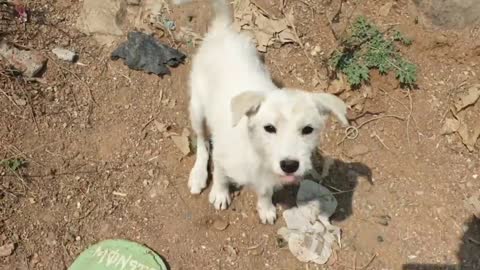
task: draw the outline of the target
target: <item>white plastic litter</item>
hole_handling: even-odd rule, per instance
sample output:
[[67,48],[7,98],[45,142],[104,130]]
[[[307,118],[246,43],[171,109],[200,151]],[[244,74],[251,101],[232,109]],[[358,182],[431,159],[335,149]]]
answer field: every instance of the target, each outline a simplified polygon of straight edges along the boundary
[[337,206],[337,201],[328,189],[313,181],[309,180],[305,180],[301,183],[296,200],[298,206],[284,211],[283,216],[288,227],[279,228],[278,232],[288,243],[289,248],[293,255],[303,262],[314,262],[318,264],[326,264],[332,253],[332,246],[336,240],[340,246],[341,229],[329,223],[329,218],[334,212]]

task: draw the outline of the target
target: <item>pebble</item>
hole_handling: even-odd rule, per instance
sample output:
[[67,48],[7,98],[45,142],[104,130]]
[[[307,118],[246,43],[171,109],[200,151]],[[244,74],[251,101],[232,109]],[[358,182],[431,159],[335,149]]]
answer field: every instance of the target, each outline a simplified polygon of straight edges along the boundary
[[213,222],[213,226],[216,230],[221,231],[225,230],[229,225],[230,224],[226,221],[222,219],[218,219]]
[[8,243],[10,244],[7,244],[0,246],[0,257],[4,257],[9,256],[12,254],[15,249],[15,245],[12,243]]
[[8,45],[7,41],[2,41],[0,44],[0,56],[2,57],[16,69],[21,72],[24,76],[29,77],[34,77],[38,75],[43,69],[48,59],[42,55],[38,51],[32,50],[27,51],[25,50],[20,50],[14,47]]
[[52,51],[59,59],[70,62],[74,62],[76,60],[77,56],[77,54],[76,53],[66,49],[58,47],[57,47],[52,50]]

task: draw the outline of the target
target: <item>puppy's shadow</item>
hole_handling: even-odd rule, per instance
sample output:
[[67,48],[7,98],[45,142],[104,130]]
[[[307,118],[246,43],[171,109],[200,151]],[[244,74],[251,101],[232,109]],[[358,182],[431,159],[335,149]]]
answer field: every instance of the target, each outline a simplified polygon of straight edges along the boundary
[[[321,184],[330,190],[334,195],[338,203],[337,209],[331,218],[332,221],[343,221],[353,214],[353,195],[359,182],[359,178],[362,177],[366,178],[371,185],[372,183],[372,174],[371,170],[367,165],[357,162],[348,163],[337,159],[329,160],[319,154],[315,154],[312,159],[315,168],[318,173],[322,174],[323,168],[326,162],[331,164],[328,169],[328,173],[326,177],[318,181],[317,177],[307,177],[307,179],[311,179]],[[296,203],[296,196],[299,186],[288,186],[274,194],[274,203],[278,203],[285,206],[285,208],[295,207]]]
[[[465,226],[467,229],[464,234],[457,255],[458,260],[460,263],[459,265],[445,264],[404,264],[402,268],[404,270],[472,270],[476,270],[480,269],[480,220],[473,216],[465,222]],[[427,245],[429,243],[424,243]]]

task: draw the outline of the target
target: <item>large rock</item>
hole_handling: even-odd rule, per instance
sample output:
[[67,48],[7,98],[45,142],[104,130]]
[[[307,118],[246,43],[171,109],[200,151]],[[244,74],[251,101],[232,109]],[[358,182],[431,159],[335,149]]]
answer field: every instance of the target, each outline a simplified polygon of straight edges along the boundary
[[413,0],[413,1],[423,14],[433,25],[446,28],[462,28],[474,25],[480,22],[480,0]]
[[0,60],[4,60],[18,71],[22,73],[25,77],[34,77],[40,74],[44,68],[47,61],[47,58],[37,51],[33,50],[28,51],[26,50],[21,50],[9,45],[4,39],[0,43]]
[[123,34],[122,28],[126,21],[127,9],[127,4],[126,0],[84,0],[81,12],[77,22],[77,28],[86,34],[91,35],[99,42],[103,44],[110,44]]

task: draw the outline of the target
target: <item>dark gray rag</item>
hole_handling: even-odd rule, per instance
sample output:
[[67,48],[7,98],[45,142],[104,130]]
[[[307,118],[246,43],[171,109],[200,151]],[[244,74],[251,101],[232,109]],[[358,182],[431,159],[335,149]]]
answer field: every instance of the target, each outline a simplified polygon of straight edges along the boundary
[[175,67],[182,63],[187,56],[177,50],[163,44],[156,40],[151,36],[141,32],[130,32],[128,35],[128,41],[121,44],[116,50],[112,52],[111,57],[112,60],[116,60],[120,58],[125,59],[124,63],[126,63],[129,68],[136,70],[143,70],[147,72],[162,76],[166,74],[171,74],[167,66]]

